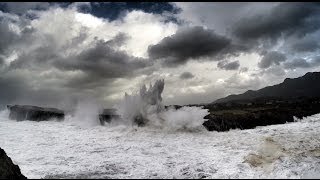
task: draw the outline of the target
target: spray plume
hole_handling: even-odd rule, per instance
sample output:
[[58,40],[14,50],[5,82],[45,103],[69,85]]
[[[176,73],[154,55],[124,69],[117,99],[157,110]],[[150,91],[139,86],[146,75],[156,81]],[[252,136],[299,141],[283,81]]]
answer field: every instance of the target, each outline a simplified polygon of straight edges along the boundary
[[179,109],[170,108],[166,109],[162,103],[162,99],[161,95],[164,89],[164,79],[158,80],[153,84],[155,85],[150,84],[149,90],[144,84],[140,89],[139,93],[128,95],[126,92],[122,101],[114,107],[117,109],[117,113],[121,116],[121,118],[126,124],[142,126],[153,126],[167,129],[180,130],[194,130],[203,128],[202,124],[205,121],[204,116],[208,115],[208,110],[200,107],[183,107]]

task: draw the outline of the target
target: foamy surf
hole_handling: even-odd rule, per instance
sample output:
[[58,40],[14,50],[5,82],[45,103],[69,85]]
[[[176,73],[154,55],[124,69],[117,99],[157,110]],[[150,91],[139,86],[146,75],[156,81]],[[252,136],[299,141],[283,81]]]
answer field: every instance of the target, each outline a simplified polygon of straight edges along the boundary
[[152,85],[151,83],[148,89],[144,84],[140,89],[139,93],[134,93],[129,96],[126,92],[124,97],[121,102],[117,105],[115,107],[120,115],[123,122],[130,125],[139,124],[145,125],[151,127],[155,127],[167,130],[179,130],[194,131],[198,130],[203,129],[202,123],[205,121],[204,117],[209,113],[207,109],[203,109],[200,107],[185,107],[178,109],[168,108],[170,109],[165,109],[162,103],[162,97],[161,95],[164,89],[164,80],[158,80]]
[[[123,124],[115,126],[95,126],[84,128],[66,121],[62,122],[49,121],[45,122],[21,121],[8,120],[8,112],[1,112],[0,123],[0,145],[20,168],[23,174],[29,178],[297,178],[318,177],[320,171],[319,146],[320,114],[303,119],[299,122],[261,127],[247,130],[234,130],[227,132],[212,132],[204,131],[198,132],[174,131],[168,132],[157,128],[129,126]],[[269,157],[269,152],[264,150],[269,147],[277,151],[276,156]]]

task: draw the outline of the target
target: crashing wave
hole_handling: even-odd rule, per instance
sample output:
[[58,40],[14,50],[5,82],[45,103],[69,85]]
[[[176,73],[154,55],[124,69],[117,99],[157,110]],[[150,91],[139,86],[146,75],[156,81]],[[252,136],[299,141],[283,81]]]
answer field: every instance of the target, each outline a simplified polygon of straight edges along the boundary
[[122,120],[126,123],[131,125],[146,126],[153,126],[163,128],[178,130],[193,130],[203,128],[202,125],[205,120],[204,117],[208,114],[208,110],[200,107],[183,107],[179,109],[170,108],[166,109],[162,103],[162,99],[161,95],[164,89],[164,79],[158,80],[152,85],[151,83],[148,89],[144,84],[140,89],[139,93],[128,95],[126,92],[124,97],[121,102],[117,105],[115,107]]

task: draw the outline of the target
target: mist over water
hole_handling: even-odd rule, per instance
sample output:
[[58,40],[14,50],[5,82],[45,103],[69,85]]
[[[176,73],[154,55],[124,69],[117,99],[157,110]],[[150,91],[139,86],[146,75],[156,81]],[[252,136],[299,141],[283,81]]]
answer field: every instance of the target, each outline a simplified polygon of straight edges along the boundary
[[100,125],[98,117],[101,108],[100,107],[95,101],[91,100],[86,100],[84,101],[80,101],[77,105],[73,113],[72,114],[68,114],[66,118],[68,120],[66,121],[71,121],[71,122],[80,126],[81,127],[93,127],[99,125]]
[[132,125],[138,124],[143,125],[156,127],[169,130],[186,130],[191,131],[203,129],[202,123],[205,121],[204,116],[208,115],[208,110],[200,107],[183,107],[177,110],[173,108],[166,109],[162,103],[162,99],[161,95],[164,89],[164,79],[158,80],[152,85],[151,83],[148,89],[144,84],[140,89],[139,93],[134,93],[131,95],[125,94],[125,95],[121,102],[114,107],[117,109],[117,113],[120,114],[122,120],[125,124]]
[[[172,107],[166,108],[162,103],[162,93],[164,89],[164,79],[158,80],[152,85],[151,83],[148,89],[146,85],[141,86],[139,92],[133,93],[130,95],[126,93],[124,97],[119,104],[115,105],[116,112],[120,115],[120,119],[112,119],[111,123],[107,123],[106,126],[111,126],[124,125],[128,127],[137,126],[143,126],[176,131],[178,130],[195,131],[206,129],[202,125],[205,120],[204,117],[209,114],[208,110],[201,107],[183,107],[179,109],[176,109]],[[103,108],[94,98],[87,97],[81,99],[77,104],[73,110],[69,112],[65,112],[65,122],[73,124],[84,128],[88,128],[100,125],[99,116],[102,112]],[[9,112],[6,110],[0,112],[2,117],[8,117]]]

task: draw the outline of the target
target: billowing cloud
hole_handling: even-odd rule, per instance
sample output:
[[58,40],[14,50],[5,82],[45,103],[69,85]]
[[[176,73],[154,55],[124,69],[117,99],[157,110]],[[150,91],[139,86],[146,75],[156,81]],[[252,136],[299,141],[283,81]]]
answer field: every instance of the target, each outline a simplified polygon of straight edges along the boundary
[[192,73],[188,72],[184,72],[179,76],[181,80],[182,79],[190,79],[194,77],[194,75]]
[[282,53],[275,51],[271,51],[266,53],[258,64],[259,67],[265,69],[263,68],[267,68],[274,64],[277,65],[281,64],[280,63],[285,61],[286,60],[286,56]]
[[2,2],[1,1],[0,6],[4,6],[0,9],[3,9],[10,12],[18,14],[22,14],[30,10],[41,10],[48,9],[50,5],[50,3],[46,2]]
[[72,71],[79,70],[86,72],[90,74],[94,74],[104,78],[115,78],[119,77],[132,76],[132,73],[136,71],[141,68],[147,67],[150,63],[148,60],[131,56],[130,56],[123,51],[118,51],[113,49],[107,44],[109,43],[102,40],[98,40],[93,47],[83,51],[76,55],[54,61],[53,64],[56,67],[62,70]]
[[284,68],[289,69],[303,68],[307,68],[311,66],[306,60],[302,58],[297,58],[299,59],[295,59],[289,62],[284,63]]
[[291,48],[293,52],[313,52],[319,49],[320,49],[320,46],[318,42],[314,39],[307,39],[309,40],[305,40],[299,41],[291,45]]
[[0,13],[0,32],[1,36],[0,41],[0,54],[2,53],[9,48],[12,44],[13,43],[19,38],[17,33],[16,33],[10,28],[11,20],[12,19],[6,18],[4,14]]
[[[149,73],[153,71],[152,62],[146,58],[134,56],[129,50],[128,41],[137,41],[137,36],[130,32],[135,29],[131,25],[132,21],[148,21],[158,22],[158,24],[146,25],[146,32],[159,28],[163,28],[161,19],[154,15],[146,14],[139,12],[133,12],[126,15],[131,17],[131,22],[124,17],[121,21],[112,23],[102,20],[91,21],[91,23],[98,23],[87,26],[83,21],[78,21],[77,16],[80,15],[95,19],[90,15],[79,14],[75,9],[53,7],[45,11],[35,11],[37,19],[25,19],[25,17],[6,13],[0,13],[0,31],[4,36],[0,41],[1,48],[0,57],[0,62],[1,86],[6,87],[1,89],[0,98],[0,108],[9,103],[30,103],[35,105],[52,106],[60,106],[62,102],[72,102],[81,97],[90,96],[97,98],[107,104],[114,103],[113,95],[119,93],[119,89],[124,88],[130,84],[126,83],[119,83],[119,79],[133,79],[137,76]],[[147,41],[155,41],[154,37],[159,38],[155,32]],[[98,25],[100,29],[107,32],[96,33],[97,27],[91,25]],[[166,32],[159,31],[164,35],[171,30],[166,27]],[[139,51],[146,51],[146,48]],[[145,16],[149,18],[139,18]]]
[[319,29],[320,25],[319,16],[319,9],[320,7],[318,3],[280,3],[268,12],[258,14],[254,16],[246,17],[236,23],[233,28],[233,34],[237,37],[241,39],[246,41],[262,39],[274,41],[281,36],[287,36],[292,35],[299,36],[303,36],[307,33],[313,32]]
[[217,67],[221,69],[228,70],[237,70],[240,66],[240,65],[239,61],[234,61],[230,62],[226,61],[221,61],[217,63]]
[[155,45],[149,46],[148,51],[149,55],[151,59],[160,59],[165,66],[173,67],[184,64],[190,59],[205,58],[209,57],[213,60],[219,61],[225,56],[233,54],[234,55],[238,47],[231,44],[231,40],[223,36],[218,35],[214,31],[209,29],[204,29],[203,27],[197,26],[196,27],[184,28],[180,29],[173,35],[165,38]]

